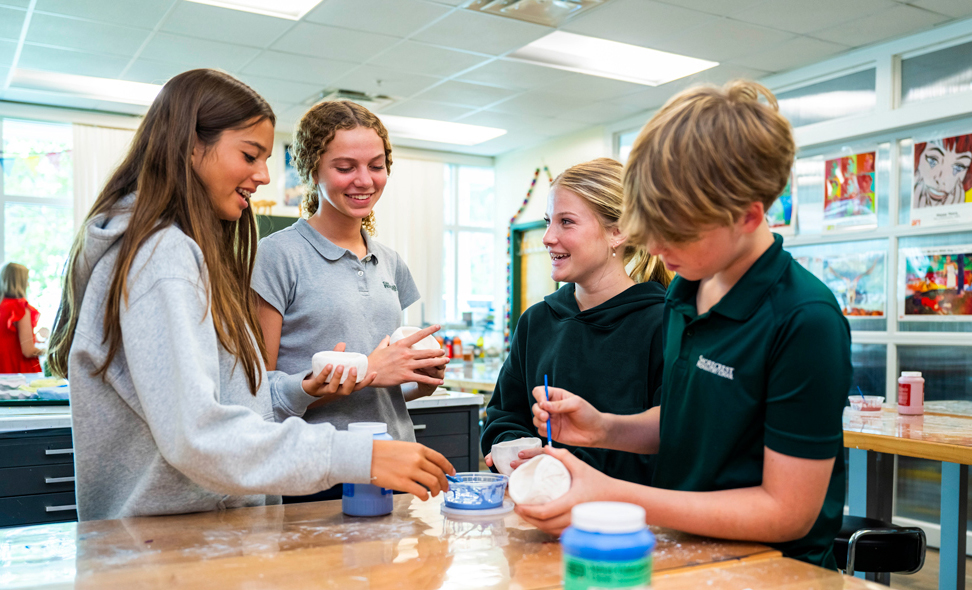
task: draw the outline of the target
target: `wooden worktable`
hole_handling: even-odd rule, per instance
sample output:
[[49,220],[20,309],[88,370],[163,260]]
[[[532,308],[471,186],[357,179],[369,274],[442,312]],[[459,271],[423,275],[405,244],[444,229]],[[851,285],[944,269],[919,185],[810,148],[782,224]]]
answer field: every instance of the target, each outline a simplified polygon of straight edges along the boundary
[[[407,495],[398,495],[392,515],[370,519],[343,516],[339,501],[241,509],[212,513],[50,525],[0,530],[0,587],[131,589],[175,588],[209,590],[244,587],[248,590],[297,588],[384,589],[496,588],[535,589],[560,588],[561,554],[558,540],[537,530],[512,513],[499,519],[474,522],[445,519],[440,513],[441,496],[425,503]],[[718,541],[655,528],[658,544],[655,554],[656,589],[706,588],[881,588],[846,576],[780,557],[780,553],[759,544]]]

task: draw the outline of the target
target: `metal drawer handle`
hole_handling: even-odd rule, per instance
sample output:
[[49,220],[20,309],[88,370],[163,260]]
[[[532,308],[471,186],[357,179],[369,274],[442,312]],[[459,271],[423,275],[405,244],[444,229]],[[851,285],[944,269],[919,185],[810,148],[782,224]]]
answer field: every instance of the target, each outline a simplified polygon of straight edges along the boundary
[[73,447],[68,449],[45,449],[45,455],[54,455],[71,454],[75,453]]
[[45,477],[45,483],[48,484],[64,483],[71,482],[75,482],[76,478],[73,476],[69,477]]
[[413,424],[413,431],[417,431],[424,430],[428,427],[424,424]]
[[49,506],[45,507],[45,511],[49,513],[51,512],[68,511],[73,511],[77,509],[77,505],[64,505],[60,506]]

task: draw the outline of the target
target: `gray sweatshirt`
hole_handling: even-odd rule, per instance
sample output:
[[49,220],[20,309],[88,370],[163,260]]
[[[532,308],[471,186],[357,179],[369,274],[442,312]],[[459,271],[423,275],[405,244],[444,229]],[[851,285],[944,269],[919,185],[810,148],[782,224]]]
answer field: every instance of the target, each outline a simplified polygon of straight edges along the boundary
[[302,376],[265,371],[261,360],[262,382],[255,396],[250,393],[242,366],[218,342],[206,294],[207,269],[199,246],[175,226],[158,231],[137,253],[128,276],[128,300],[120,312],[122,343],[104,378],[92,374],[107,356],[102,323],[111,277],[135,196],[128,196],[108,215],[96,217],[85,225],[86,241],[78,275],[85,287],[76,333],[69,357],[78,509],[80,520],[89,520],[208,511],[237,507],[279,503],[279,495],[306,495],[342,483],[369,483],[372,443],[371,435],[337,431],[329,424],[309,424],[299,418],[314,399],[300,387]]

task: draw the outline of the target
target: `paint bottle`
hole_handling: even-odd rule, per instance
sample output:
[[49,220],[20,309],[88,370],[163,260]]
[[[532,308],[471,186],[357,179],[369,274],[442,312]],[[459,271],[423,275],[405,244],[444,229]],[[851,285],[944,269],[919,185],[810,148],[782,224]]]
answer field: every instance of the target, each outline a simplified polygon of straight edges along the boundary
[[651,585],[652,563],[652,553],[656,541],[645,522],[646,512],[641,506],[618,502],[590,502],[576,505],[571,512],[571,524],[561,536],[563,559],[563,590],[586,590],[598,588],[624,589],[647,588]]
[[914,415],[923,414],[924,392],[924,380],[921,372],[915,371],[902,371],[901,376],[898,380],[898,398],[897,409],[899,414]]
[[[345,514],[352,516],[379,516],[389,514],[393,508],[393,491],[370,484],[351,484],[343,483],[342,510]],[[363,432],[372,434],[373,440],[394,440],[387,432],[387,424],[380,422],[358,422],[348,424],[348,432]]]

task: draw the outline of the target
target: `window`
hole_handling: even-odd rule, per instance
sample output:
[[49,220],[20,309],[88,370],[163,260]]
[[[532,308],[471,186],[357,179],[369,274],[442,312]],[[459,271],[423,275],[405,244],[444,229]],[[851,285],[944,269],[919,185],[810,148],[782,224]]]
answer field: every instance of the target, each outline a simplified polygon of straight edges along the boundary
[[16,262],[25,265],[30,271],[27,299],[41,313],[38,326],[52,327],[60,299],[62,274],[74,235],[73,218],[73,169],[72,160],[73,138],[71,125],[9,119],[1,119],[0,124],[2,181],[0,181],[0,232],[3,246],[1,263]]
[[622,133],[616,136],[618,144],[617,149],[617,158],[620,162],[625,163],[629,156],[635,140],[640,132],[640,128],[632,131]]
[[793,128],[863,113],[873,110],[876,104],[876,70],[873,68],[776,94],[781,113],[790,120]]
[[972,90],[972,41],[901,60],[901,82],[902,104],[964,92]]
[[445,169],[442,313],[444,322],[453,324],[468,323],[488,329],[494,327],[496,311],[503,307],[496,299],[497,290],[496,253],[498,245],[494,199],[494,173],[492,168],[448,164]]

